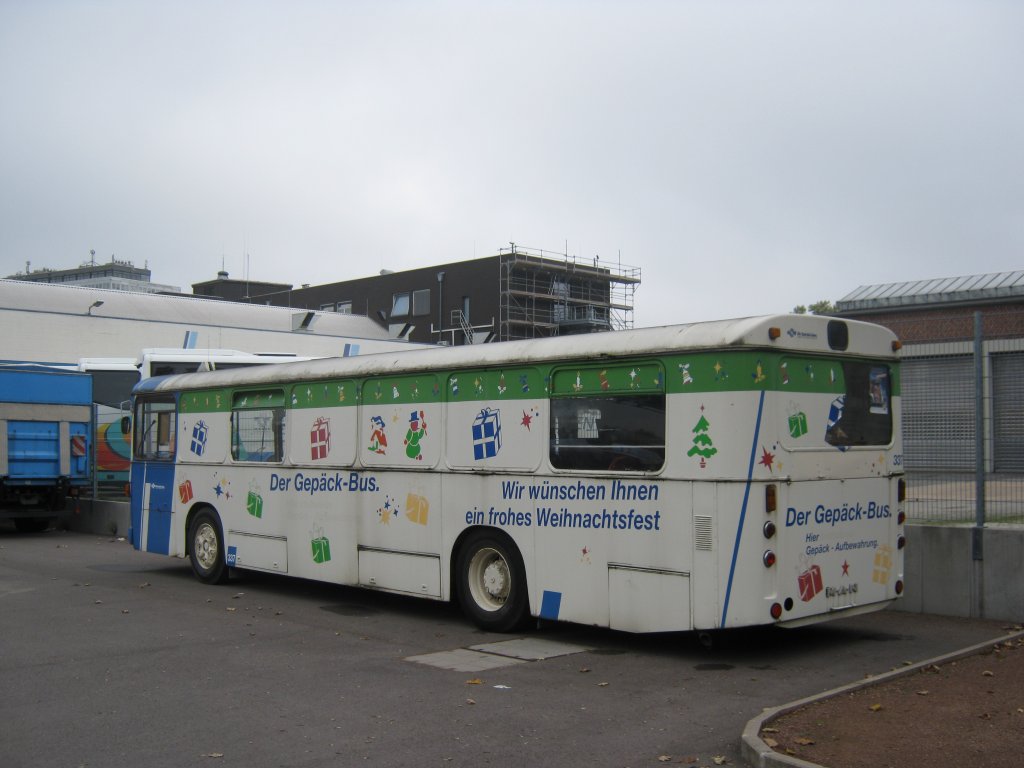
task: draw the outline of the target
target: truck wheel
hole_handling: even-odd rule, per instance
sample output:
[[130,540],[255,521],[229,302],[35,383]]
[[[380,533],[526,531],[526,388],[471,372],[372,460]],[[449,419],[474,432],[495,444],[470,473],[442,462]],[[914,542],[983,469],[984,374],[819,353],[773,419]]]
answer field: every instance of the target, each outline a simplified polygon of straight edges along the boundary
[[456,591],[460,605],[467,616],[483,630],[498,632],[510,632],[522,624],[528,613],[528,604],[525,571],[520,554],[509,536],[497,531],[481,530],[471,534],[460,549],[457,561],[457,576]]
[[224,556],[223,536],[218,516],[212,510],[203,510],[195,515],[190,525],[188,535],[188,552],[193,572],[200,581],[210,584],[218,584],[227,581],[228,572]]

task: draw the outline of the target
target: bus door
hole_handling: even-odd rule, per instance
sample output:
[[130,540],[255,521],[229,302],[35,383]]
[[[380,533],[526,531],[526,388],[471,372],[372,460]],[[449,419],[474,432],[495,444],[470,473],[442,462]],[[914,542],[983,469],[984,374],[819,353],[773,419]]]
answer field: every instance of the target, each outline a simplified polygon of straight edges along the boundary
[[134,547],[141,550],[170,555],[171,525],[174,495],[174,468],[177,412],[174,398],[137,398],[135,408],[133,430],[133,460],[131,474],[131,540]]

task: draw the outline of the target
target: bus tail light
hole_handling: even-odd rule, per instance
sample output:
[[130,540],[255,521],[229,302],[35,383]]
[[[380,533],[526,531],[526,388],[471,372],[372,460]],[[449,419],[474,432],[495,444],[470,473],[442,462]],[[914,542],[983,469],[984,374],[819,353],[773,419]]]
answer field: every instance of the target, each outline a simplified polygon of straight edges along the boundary
[[781,618],[783,610],[782,605],[776,602],[771,605],[770,612],[771,617],[775,620],[777,620]]
[[768,333],[769,339],[773,341],[781,337],[781,328],[773,326],[768,328]]
[[775,524],[771,521],[767,521],[763,527],[763,533],[765,538],[768,539],[772,538],[776,532],[776,528]]
[[903,503],[906,498],[906,482],[904,478],[900,478],[898,481],[897,500],[899,503]]
[[904,584],[902,580],[897,580],[894,586],[895,592],[898,596],[902,594],[904,588]]
[[897,523],[902,526],[906,520],[906,516],[905,512],[901,510],[897,516]]
[[775,553],[771,550],[765,550],[762,557],[765,567],[768,568],[772,567],[776,561],[776,557]]
[[905,548],[906,540],[905,536],[900,535],[897,540],[897,548],[901,550]]
[[777,509],[777,486],[774,484],[768,484],[765,488],[765,511],[768,513],[774,513]]

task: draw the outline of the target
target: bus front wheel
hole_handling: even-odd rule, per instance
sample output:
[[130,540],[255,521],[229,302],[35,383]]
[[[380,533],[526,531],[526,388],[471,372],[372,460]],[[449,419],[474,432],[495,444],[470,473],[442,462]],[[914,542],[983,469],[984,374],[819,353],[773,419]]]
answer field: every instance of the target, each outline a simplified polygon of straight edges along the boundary
[[223,538],[219,520],[214,512],[204,509],[194,517],[189,528],[189,557],[193,571],[200,581],[210,584],[218,584],[226,581],[228,573],[224,556]]
[[475,624],[484,630],[498,632],[512,631],[524,621],[528,612],[528,605],[525,572],[520,554],[511,539],[499,531],[482,530],[471,534],[460,549],[457,564],[457,596],[462,609]]

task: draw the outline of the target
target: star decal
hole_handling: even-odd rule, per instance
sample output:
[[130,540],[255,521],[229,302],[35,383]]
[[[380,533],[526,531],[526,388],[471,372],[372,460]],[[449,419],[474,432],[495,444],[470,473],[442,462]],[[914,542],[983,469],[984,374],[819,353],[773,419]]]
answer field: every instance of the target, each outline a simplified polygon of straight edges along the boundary
[[766,467],[771,471],[773,463],[775,456],[769,452],[766,448],[762,447],[762,456],[759,462],[761,465]]
[[532,416],[524,410],[523,413],[523,417],[521,421],[521,425],[525,426],[529,431],[531,426],[532,420]]
[[849,576],[849,566],[848,562],[844,560],[843,564],[842,565],[842,575],[845,576]]

